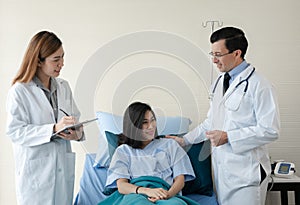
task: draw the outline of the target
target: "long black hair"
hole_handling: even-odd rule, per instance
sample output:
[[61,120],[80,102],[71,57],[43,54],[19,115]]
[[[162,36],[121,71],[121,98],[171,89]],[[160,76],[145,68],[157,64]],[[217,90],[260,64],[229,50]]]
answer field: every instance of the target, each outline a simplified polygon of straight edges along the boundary
[[[122,144],[127,144],[132,147],[135,148],[141,148],[143,144],[142,135],[142,127],[146,112],[148,111],[152,112],[153,115],[156,121],[156,119],[155,115],[151,107],[147,104],[140,102],[135,102],[131,104],[130,104],[128,108],[126,110],[124,114],[123,121],[123,133],[119,135],[119,145]],[[156,128],[154,137],[157,138],[157,128]]]

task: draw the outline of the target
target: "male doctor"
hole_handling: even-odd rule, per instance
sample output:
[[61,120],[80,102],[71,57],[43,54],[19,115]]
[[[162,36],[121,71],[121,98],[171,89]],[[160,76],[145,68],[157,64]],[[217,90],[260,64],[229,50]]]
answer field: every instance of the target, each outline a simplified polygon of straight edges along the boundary
[[231,27],[226,27],[218,30],[213,33],[210,38],[212,50],[210,54],[214,62],[221,73],[211,88],[212,93],[209,112],[205,121],[193,130],[181,138],[173,137],[177,142],[183,146],[198,143],[206,139],[210,140],[212,147],[212,161],[214,173],[215,184],[218,197],[218,201],[220,205],[252,205],[265,204],[268,180],[271,170],[268,152],[267,145],[277,139],[279,135],[280,125],[279,110],[276,95],[273,86],[264,78],[259,74],[257,70],[244,59],[247,50],[248,44],[247,40],[243,31],[237,28]]

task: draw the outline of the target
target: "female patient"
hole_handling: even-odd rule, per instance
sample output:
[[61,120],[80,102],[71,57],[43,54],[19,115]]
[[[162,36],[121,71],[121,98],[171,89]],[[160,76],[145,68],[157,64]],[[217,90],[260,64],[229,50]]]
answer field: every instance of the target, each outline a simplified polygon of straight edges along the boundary
[[[112,188],[117,186],[119,195],[123,195],[121,201],[114,204],[168,204],[195,204],[195,202],[178,195],[183,187],[185,182],[194,178],[194,173],[188,157],[185,151],[174,141],[169,139],[157,137],[156,118],[154,113],[149,105],[137,102],[130,105],[125,112],[123,120],[123,133],[119,138],[119,144],[121,144],[116,150],[114,154],[108,172],[106,187]],[[162,180],[167,184],[167,188],[162,188],[152,184],[152,188],[145,186],[150,184],[143,182],[144,179],[148,180],[150,176],[150,181],[154,179],[155,184],[157,179]],[[109,198],[99,204],[109,204]]]

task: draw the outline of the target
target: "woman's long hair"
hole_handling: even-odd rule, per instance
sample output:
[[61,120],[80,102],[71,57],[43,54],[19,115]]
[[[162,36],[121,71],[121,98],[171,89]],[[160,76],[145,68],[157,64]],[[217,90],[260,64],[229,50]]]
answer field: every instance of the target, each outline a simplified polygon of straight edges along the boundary
[[12,82],[13,85],[17,82],[27,83],[31,81],[36,73],[37,70],[39,66],[39,63],[44,62],[46,58],[55,52],[62,46],[62,42],[61,41],[54,33],[46,31],[42,31],[33,36],[28,46],[24,56],[23,61],[19,70]]
[[[147,111],[151,111],[156,121],[155,113],[154,115],[154,113],[150,106],[144,103],[139,102],[135,102],[130,105],[126,110],[123,119],[123,133],[119,135],[119,145],[122,144],[127,144],[132,147],[135,148],[141,148],[143,144],[142,133],[142,128],[145,115]],[[155,134],[155,139],[157,136],[157,129],[156,127]]]

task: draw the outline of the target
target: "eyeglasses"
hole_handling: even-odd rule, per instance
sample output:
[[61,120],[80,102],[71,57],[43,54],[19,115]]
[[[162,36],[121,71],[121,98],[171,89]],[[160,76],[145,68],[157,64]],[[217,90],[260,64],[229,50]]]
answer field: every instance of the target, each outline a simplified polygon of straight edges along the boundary
[[223,54],[210,52],[209,55],[213,58],[219,58],[227,55],[233,53],[233,51]]

